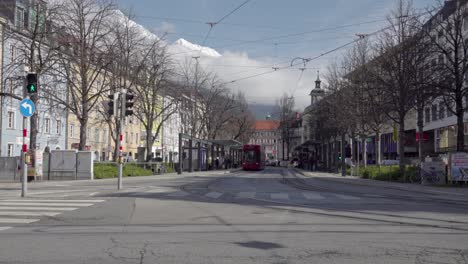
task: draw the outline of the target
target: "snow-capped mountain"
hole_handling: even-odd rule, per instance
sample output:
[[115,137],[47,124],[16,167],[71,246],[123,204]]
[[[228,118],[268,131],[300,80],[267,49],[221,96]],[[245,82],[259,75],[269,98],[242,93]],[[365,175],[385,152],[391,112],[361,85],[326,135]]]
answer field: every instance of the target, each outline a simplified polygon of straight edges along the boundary
[[188,53],[192,53],[192,51],[195,56],[199,53],[205,56],[214,57],[221,57],[222,55],[215,50],[211,48],[207,47],[203,47],[197,44],[192,43],[182,38],[180,38],[171,45],[172,50],[177,53],[187,52]]

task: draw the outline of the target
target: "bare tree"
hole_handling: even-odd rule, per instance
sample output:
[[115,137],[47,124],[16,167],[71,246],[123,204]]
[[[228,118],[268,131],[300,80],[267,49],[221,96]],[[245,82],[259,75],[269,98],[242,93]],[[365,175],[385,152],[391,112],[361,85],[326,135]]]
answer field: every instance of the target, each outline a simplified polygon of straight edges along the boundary
[[466,17],[468,12],[468,1],[464,0],[455,0],[440,2],[437,13],[431,13],[432,17],[423,27],[423,31],[428,39],[431,41],[435,49],[434,63],[432,63],[439,72],[438,77],[439,81],[438,86],[447,107],[457,118],[457,151],[465,151],[464,132],[464,114],[467,106],[464,106],[464,100],[468,94],[467,78],[468,74],[468,43],[465,32],[468,26]]
[[[112,73],[108,75],[108,81],[111,95],[115,93],[124,91],[136,94],[137,112],[135,114],[138,120],[143,120],[144,124],[148,125],[149,121],[145,120],[146,117],[155,118],[152,114],[156,112],[157,107],[162,107],[156,103],[157,97],[161,95],[157,89],[161,89],[161,72],[157,72],[162,69],[166,69],[168,63],[163,45],[163,38],[158,37],[147,32],[143,32],[143,29],[133,22],[131,14],[127,15],[122,14],[112,21],[110,34],[111,40],[106,48],[109,53],[109,57],[113,59],[107,69]],[[111,136],[115,147],[120,136],[114,131],[121,131],[123,125],[117,113],[112,116],[108,116],[108,106],[103,104],[102,111],[111,131]],[[114,159],[117,159],[118,151],[116,147],[114,150]],[[163,66],[158,65],[162,63],[167,64]],[[153,95],[148,97],[148,92]],[[151,87],[155,85],[158,87]]]
[[147,162],[152,159],[152,148],[158,136],[165,121],[178,112],[182,94],[182,88],[179,84],[169,81],[173,72],[173,66],[170,58],[164,47],[159,45],[151,50],[147,56],[146,62],[139,76],[139,80],[133,89],[136,97],[135,106],[135,116],[141,123],[145,131],[146,157]]
[[[58,10],[63,6],[56,2],[46,3],[42,1],[27,1],[25,8],[27,11],[27,19],[24,20],[24,24],[19,24],[11,25],[5,32],[4,40],[11,43],[14,50],[10,53],[15,57],[13,61],[4,66],[4,74],[11,78],[13,74],[17,74],[20,70],[20,74],[24,74],[24,65],[31,72],[38,73],[40,84],[39,93],[34,93],[29,96],[37,107],[37,109],[41,109],[39,105],[47,106],[47,112],[64,108],[59,107],[55,104],[42,104],[45,102],[50,103],[47,99],[47,89],[52,89],[57,90],[57,82],[46,76],[51,74],[51,68],[55,66],[57,50],[58,46],[55,40],[56,28],[52,25],[57,19]],[[40,113],[36,112],[30,119],[30,148],[35,149],[37,145],[37,135],[39,130],[38,117]],[[11,90],[2,95],[7,96],[20,100]],[[9,3],[2,3],[4,8],[8,8]],[[14,12],[13,8],[10,12]]]
[[253,132],[254,121],[254,117],[248,108],[248,104],[243,93],[239,92],[235,97],[235,101],[236,107],[232,111],[232,117],[224,128],[224,134],[226,138],[230,138],[239,141],[243,143],[248,143]]
[[[290,146],[292,134],[292,129],[291,125],[295,119],[295,115],[294,111],[295,103],[294,97],[290,96],[285,92],[282,97],[277,100],[276,107],[278,110],[280,125],[279,129],[280,131],[281,139],[283,146],[283,159],[288,159],[290,155]],[[284,154],[286,149],[286,155]]]
[[373,62],[372,77],[376,82],[376,89],[382,89],[388,112],[388,117],[398,125],[398,151],[400,158],[400,172],[406,182],[406,177],[405,168],[406,162],[404,150],[405,136],[405,120],[408,113],[414,106],[416,89],[413,83],[416,83],[419,59],[420,37],[418,26],[419,22],[410,0],[398,0],[396,9],[392,13],[388,20],[389,24],[388,30],[384,31],[379,38],[376,51],[377,55]]
[[111,36],[111,28],[110,19],[115,13],[115,6],[111,1],[103,0],[63,0],[64,4],[58,11],[58,21],[60,28],[59,44],[64,48],[57,54],[61,70],[56,72],[65,79],[69,87],[67,95],[53,93],[52,95],[56,101],[65,106],[72,113],[76,116],[80,124],[80,136],[79,149],[84,150],[86,145],[88,121],[92,112],[97,112],[97,107],[103,94],[109,91],[109,85],[105,83],[109,73],[109,66],[112,60],[107,49],[108,36]]

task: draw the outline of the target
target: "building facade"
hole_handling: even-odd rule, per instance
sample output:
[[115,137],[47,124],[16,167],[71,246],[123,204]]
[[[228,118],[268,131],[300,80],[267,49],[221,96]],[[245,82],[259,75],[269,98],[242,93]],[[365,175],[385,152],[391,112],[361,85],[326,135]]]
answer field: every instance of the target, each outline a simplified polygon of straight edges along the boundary
[[280,146],[280,133],[278,130],[281,122],[274,120],[256,120],[254,124],[254,131],[250,140],[249,144],[261,145],[261,146],[265,147],[265,153],[267,160],[278,160],[283,159]]

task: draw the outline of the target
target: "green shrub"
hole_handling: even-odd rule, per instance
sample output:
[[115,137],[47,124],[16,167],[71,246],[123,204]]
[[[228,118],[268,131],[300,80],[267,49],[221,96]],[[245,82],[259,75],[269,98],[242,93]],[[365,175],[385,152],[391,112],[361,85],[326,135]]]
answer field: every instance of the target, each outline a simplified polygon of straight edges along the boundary
[[[94,178],[99,179],[112,178],[117,177],[118,172],[117,168],[117,164],[113,163],[94,163]],[[135,176],[148,176],[155,175],[156,173],[153,172],[150,166],[146,165],[146,169],[144,165],[130,164],[124,164],[122,174],[122,176],[126,177]]]

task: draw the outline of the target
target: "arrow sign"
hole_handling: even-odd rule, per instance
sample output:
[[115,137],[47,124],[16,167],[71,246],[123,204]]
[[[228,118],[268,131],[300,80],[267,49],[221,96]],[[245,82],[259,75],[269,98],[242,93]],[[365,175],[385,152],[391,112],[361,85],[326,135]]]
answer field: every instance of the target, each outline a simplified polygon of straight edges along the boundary
[[20,113],[25,117],[30,117],[34,114],[35,110],[35,106],[34,104],[31,100],[26,98],[27,99],[23,99],[20,103]]

